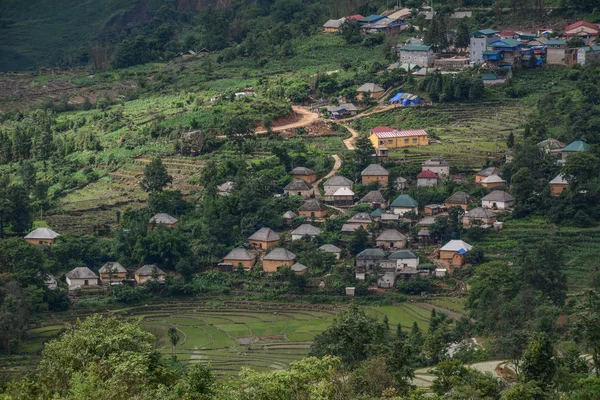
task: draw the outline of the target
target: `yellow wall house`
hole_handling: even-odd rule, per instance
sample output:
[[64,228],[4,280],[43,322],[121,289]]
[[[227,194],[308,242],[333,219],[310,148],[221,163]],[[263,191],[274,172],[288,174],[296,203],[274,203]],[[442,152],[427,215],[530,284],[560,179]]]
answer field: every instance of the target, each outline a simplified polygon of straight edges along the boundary
[[392,128],[378,126],[378,127],[371,129],[370,139],[375,149],[383,149],[381,148],[389,149],[406,147],[411,146],[424,146],[429,145],[429,141],[427,133],[425,130],[411,130],[399,131]]

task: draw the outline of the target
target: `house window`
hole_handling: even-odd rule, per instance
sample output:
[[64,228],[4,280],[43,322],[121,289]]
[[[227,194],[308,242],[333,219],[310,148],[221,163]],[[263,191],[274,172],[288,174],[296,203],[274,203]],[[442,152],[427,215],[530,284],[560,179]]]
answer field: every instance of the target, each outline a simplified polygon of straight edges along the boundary
[[89,285],[89,281],[88,280],[84,280],[84,286],[88,286]]
[[44,242],[43,241],[39,241],[39,244],[43,244]]
[[390,247],[394,247],[394,242],[390,242]]
[[388,144],[392,144],[393,142],[394,141],[390,139],[389,141],[388,139]]
[[385,141],[384,140],[380,140],[382,141],[379,141],[380,146],[381,145],[385,145]]
[[302,196],[302,193],[300,192],[298,192],[298,196]]
[[407,144],[409,143],[409,139],[404,139],[404,143]]
[[417,142],[417,138],[413,138],[412,140],[413,144],[416,144]]

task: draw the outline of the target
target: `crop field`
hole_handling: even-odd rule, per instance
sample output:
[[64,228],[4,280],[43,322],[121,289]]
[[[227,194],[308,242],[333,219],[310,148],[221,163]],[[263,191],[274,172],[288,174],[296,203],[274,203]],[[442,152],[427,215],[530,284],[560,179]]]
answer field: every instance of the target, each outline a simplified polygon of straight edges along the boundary
[[469,168],[481,167],[487,159],[496,160],[503,158],[506,147],[506,138],[511,132],[518,133],[527,113],[519,103],[485,103],[480,104],[436,105],[432,107],[422,108],[399,108],[362,118],[354,124],[362,134],[368,135],[370,129],[378,125],[389,126],[400,130],[405,129],[423,129],[439,137],[439,142],[423,147],[411,147],[404,149],[398,149],[390,153],[390,157],[403,159],[410,163],[419,163],[430,157],[438,156],[447,159],[452,165]]

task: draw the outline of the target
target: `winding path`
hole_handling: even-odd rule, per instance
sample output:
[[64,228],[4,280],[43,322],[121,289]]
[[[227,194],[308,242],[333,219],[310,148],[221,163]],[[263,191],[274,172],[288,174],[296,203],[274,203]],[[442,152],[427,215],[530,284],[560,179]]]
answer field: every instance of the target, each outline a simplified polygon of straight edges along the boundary
[[354,129],[347,125],[343,124],[342,125],[351,133],[351,137],[343,141],[344,144],[348,150],[355,150],[354,142],[358,136],[358,132]]
[[[307,126],[320,119],[319,114],[310,111],[304,108],[297,106],[292,106],[292,109],[297,116],[299,116],[299,120],[282,125],[273,127],[272,131],[276,132],[281,131],[288,129],[298,128],[302,127]],[[259,134],[268,132],[266,129],[258,129],[255,133]]]
[[315,197],[321,197],[319,189],[319,184],[324,180],[326,180],[334,176],[338,172],[342,165],[342,161],[340,157],[336,154],[332,155],[334,159],[334,165],[332,169],[327,175],[320,179],[316,181],[312,184],[313,190],[315,194]]

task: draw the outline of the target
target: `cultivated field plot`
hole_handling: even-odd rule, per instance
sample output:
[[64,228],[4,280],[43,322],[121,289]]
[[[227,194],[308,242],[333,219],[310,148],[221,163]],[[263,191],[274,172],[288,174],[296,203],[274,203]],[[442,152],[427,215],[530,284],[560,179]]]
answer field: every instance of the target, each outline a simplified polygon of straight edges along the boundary
[[494,160],[502,159],[506,150],[506,138],[511,132],[518,133],[526,115],[526,110],[519,103],[486,103],[480,104],[437,105],[431,107],[414,109],[398,108],[390,111],[361,118],[359,123],[361,133],[368,135],[371,128],[379,125],[388,126],[399,130],[408,129],[424,129],[438,137],[441,142],[423,147],[411,147],[390,152],[392,158],[402,158],[411,163],[419,163],[430,157],[442,157],[448,160],[452,165],[471,168],[480,167],[487,159]]

